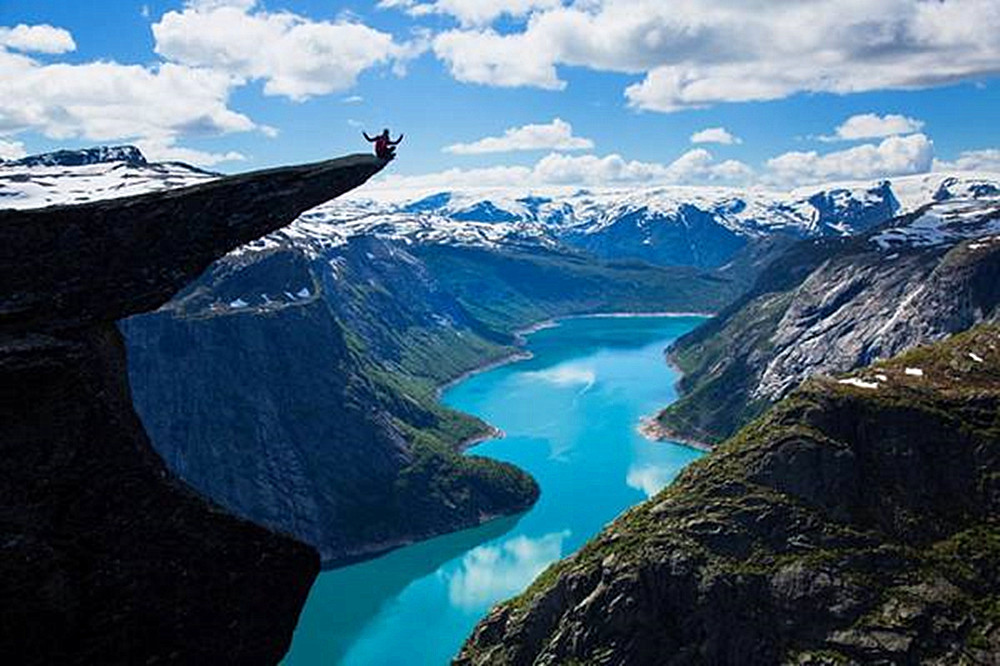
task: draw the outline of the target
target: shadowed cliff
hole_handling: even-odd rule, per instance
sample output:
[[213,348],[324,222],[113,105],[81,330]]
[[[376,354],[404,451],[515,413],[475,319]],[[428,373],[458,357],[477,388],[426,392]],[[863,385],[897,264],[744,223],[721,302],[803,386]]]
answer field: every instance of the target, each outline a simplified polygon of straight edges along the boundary
[[308,546],[222,512],[172,477],[152,448],[131,403],[122,340],[113,322],[119,318],[158,307],[225,252],[293,221],[303,211],[361,185],[385,165],[374,157],[358,155],[316,164],[257,172],[170,191],[69,207],[0,212],[0,398],[0,659],[7,663],[275,663],[286,651],[299,611],[319,567],[318,555]]

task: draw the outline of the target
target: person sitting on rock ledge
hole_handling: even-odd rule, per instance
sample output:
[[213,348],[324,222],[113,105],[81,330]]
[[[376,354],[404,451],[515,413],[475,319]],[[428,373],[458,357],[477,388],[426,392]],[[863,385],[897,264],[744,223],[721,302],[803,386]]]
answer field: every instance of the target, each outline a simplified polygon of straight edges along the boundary
[[363,135],[366,140],[375,144],[375,153],[377,157],[387,160],[392,160],[395,156],[395,148],[403,139],[404,135],[401,133],[398,139],[394,141],[390,140],[390,132],[387,127],[383,132],[375,137],[369,137],[365,131]]

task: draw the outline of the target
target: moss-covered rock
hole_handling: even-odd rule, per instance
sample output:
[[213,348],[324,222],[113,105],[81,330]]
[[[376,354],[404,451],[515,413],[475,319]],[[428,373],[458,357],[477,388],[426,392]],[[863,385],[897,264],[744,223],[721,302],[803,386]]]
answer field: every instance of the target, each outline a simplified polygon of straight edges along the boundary
[[698,664],[997,663],[1000,647],[996,597],[1000,574],[1000,326],[984,325],[942,343],[918,349],[843,378],[814,378],[712,453],[689,467],[673,484],[651,500],[628,511],[573,556],[551,567],[522,595],[493,609],[465,644],[456,664]]

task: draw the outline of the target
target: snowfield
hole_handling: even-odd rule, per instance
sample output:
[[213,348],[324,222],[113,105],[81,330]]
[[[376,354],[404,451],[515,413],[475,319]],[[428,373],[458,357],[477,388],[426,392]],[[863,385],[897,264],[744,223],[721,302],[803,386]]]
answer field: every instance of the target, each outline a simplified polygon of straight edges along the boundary
[[[306,212],[291,226],[245,246],[235,253],[258,252],[292,244],[316,258],[360,235],[373,235],[410,244],[443,244],[484,247],[519,246],[551,247],[568,244],[609,258],[633,256],[660,263],[684,262],[664,253],[673,245],[687,244],[694,258],[719,245],[737,248],[748,240],[779,232],[805,237],[858,234],[899,214],[923,212],[907,223],[877,234],[872,240],[884,249],[950,243],[963,239],[1000,233],[1000,174],[932,174],[872,182],[850,182],[781,191],[716,187],[658,187],[590,189],[563,187],[520,189],[471,189],[451,192],[383,190],[375,180],[371,186]],[[0,208],[26,208],[81,203],[97,199],[128,196],[205,182],[220,176],[179,163],[148,163],[136,149],[126,146],[56,153],[0,164]],[[722,257],[700,265],[719,266],[729,260]]]

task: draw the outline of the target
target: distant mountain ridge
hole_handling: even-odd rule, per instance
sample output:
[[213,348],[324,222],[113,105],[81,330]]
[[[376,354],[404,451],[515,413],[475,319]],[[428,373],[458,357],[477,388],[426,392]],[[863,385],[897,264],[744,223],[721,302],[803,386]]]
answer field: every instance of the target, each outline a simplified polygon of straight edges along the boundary
[[[911,212],[932,201],[983,196],[1000,190],[1000,174],[934,174],[865,182],[852,182],[800,188],[787,192],[716,187],[650,186],[624,189],[518,188],[424,192],[381,192],[376,199],[356,197],[321,206],[304,214],[294,225],[253,244],[261,250],[287,239],[322,249],[361,235],[374,235],[407,243],[495,247],[499,245],[568,246],[604,259],[636,259],[662,265],[687,265],[705,269],[723,268],[748,248],[772,237],[807,238],[858,234],[895,216]],[[180,163],[150,163],[132,146],[58,152],[0,164],[0,207],[24,208],[84,201],[200,182],[215,175]]]
[[0,161],[3,166],[29,167],[50,166],[82,166],[102,163],[119,162],[126,162],[141,166],[149,165],[146,158],[137,147],[129,145],[103,146],[74,150],[62,150],[6,161]]

